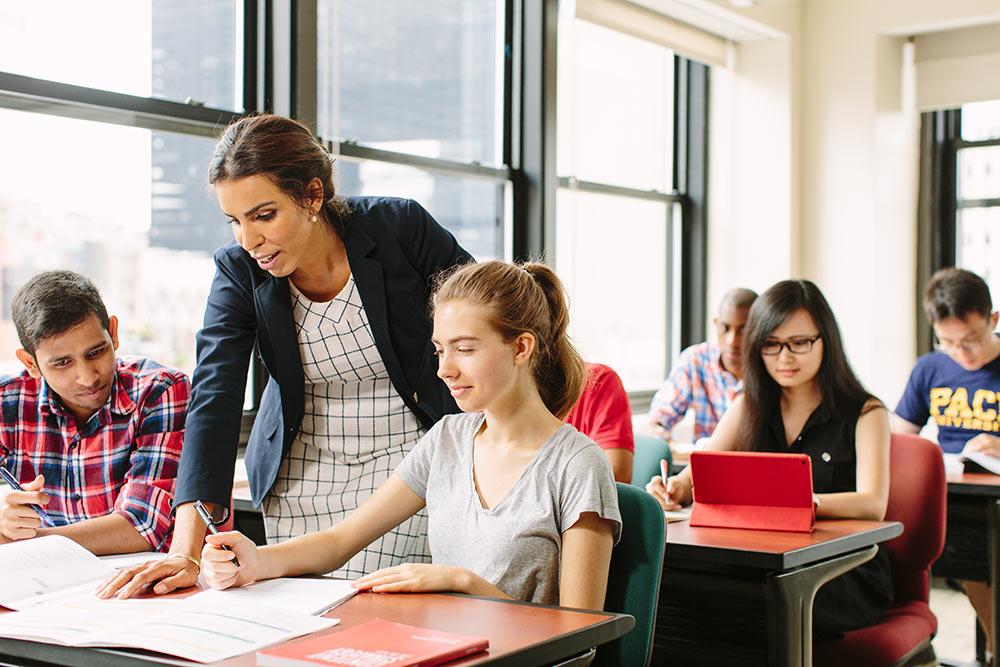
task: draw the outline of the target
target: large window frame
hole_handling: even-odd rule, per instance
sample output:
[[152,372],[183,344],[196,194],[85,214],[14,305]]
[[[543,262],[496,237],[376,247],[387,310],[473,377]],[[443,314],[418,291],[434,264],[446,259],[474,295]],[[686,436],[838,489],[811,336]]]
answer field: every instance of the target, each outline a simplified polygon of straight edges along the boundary
[[[270,0],[242,0],[242,112],[208,107],[195,100],[184,103],[150,97],[144,97],[47,80],[0,71],[0,108],[192,136],[215,138],[220,130],[246,113],[268,109],[272,77],[262,75],[271,69],[271,48],[265,48],[260,17],[270,10]],[[267,377],[258,357],[254,354],[250,377],[253,399],[251,408],[244,412],[241,431],[241,442],[246,442]]]
[[932,274],[939,269],[956,266],[958,249],[956,241],[958,215],[963,208],[1000,207],[1000,197],[984,199],[963,199],[958,193],[958,175],[959,153],[963,150],[1000,145],[1000,138],[973,141],[962,139],[962,109],[949,109],[921,113],[920,171],[918,211],[917,279],[915,287],[917,347],[918,355],[933,351],[933,332],[923,313],[922,304],[924,287]]
[[[515,259],[544,257],[547,250],[555,247],[555,197],[559,188],[662,202],[666,207],[664,223],[668,230],[666,258],[680,257],[680,269],[668,271],[667,295],[677,294],[677,303],[666,303],[667,335],[664,343],[668,368],[682,348],[705,340],[707,315],[707,278],[708,124],[710,68],[677,54],[674,63],[674,105],[673,186],[670,192],[643,190],[558,176],[556,161],[556,95],[558,0],[543,0],[522,6],[525,41],[522,47],[524,117],[521,132],[522,161],[513,181],[523,187],[515,192],[515,204],[521,203],[521,215],[515,215]],[[629,391],[630,402],[635,410],[646,410],[655,390]]]
[[[321,137],[331,152],[345,160],[379,162],[420,168],[429,172],[485,180],[506,191],[498,201],[508,209],[503,246],[505,259],[543,258],[554,247],[556,191],[569,185],[556,175],[556,53],[558,0],[503,0],[502,156],[498,166],[410,155]],[[317,0],[283,3],[272,0],[242,0],[243,43],[242,62],[243,112],[206,107],[197,102],[183,103],[131,95],[29,77],[0,71],[0,108],[204,137],[216,137],[220,129],[247,113],[268,111],[295,117],[316,130],[317,76]],[[675,103],[674,191],[657,194],[579,181],[572,184],[576,189],[654,199],[681,208],[681,255],[679,320],[674,345],[685,346],[704,339],[707,262],[707,167],[709,67],[678,57],[675,63]],[[254,408],[244,414],[243,441],[249,432],[267,375],[256,354],[253,363]]]

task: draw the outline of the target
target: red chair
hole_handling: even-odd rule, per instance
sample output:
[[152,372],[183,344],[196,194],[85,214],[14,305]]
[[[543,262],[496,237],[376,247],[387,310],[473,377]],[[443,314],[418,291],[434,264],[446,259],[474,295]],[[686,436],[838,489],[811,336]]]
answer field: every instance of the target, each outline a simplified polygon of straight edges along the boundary
[[936,659],[930,642],[937,632],[937,620],[928,606],[930,567],[944,547],[946,519],[946,483],[941,450],[934,443],[914,435],[893,434],[891,443],[890,488],[886,519],[904,524],[904,534],[882,545],[890,555],[895,602],[875,626],[848,632],[842,640],[816,645],[812,661],[817,666],[885,667],[928,663]]

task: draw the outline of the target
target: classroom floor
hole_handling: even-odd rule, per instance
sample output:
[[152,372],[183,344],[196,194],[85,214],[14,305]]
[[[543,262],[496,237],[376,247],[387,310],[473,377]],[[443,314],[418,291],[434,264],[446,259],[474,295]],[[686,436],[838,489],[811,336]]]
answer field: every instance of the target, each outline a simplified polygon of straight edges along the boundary
[[956,666],[975,665],[975,614],[965,595],[949,588],[941,580],[934,580],[930,596],[930,605],[939,622],[938,634],[933,641],[934,650],[940,662]]

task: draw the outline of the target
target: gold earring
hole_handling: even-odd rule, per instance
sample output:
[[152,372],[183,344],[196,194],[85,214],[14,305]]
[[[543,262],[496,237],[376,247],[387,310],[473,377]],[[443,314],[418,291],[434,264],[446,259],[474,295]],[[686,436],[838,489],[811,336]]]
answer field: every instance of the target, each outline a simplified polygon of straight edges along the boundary
[[318,221],[318,218],[316,214],[314,212],[313,215],[311,217],[311,221],[314,223]]

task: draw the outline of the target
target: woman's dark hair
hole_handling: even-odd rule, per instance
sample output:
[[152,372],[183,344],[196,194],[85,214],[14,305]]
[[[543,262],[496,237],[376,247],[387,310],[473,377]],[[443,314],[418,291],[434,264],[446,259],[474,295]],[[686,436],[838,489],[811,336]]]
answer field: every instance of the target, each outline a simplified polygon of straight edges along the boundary
[[323,187],[322,217],[341,236],[349,210],[345,202],[335,194],[331,156],[305,125],[286,117],[270,114],[261,114],[243,117],[229,125],[218,140],[209,164],[208,179],[210,186],[222,180],[234,180],[256,175],[264,175],[294,201],[304,208],[311,195],[308,186],[313,179],[319,179]]
[[567,335],[569,312],[563,285],[555,272],[546,265],[536,262],[517,264],[493,260],[480,263],[467,264],[439,277],[432,301],[432,308],[449,301],[460,301],[484,308],[489,324],[507,341],[513,341],[520,333],[529,332],[535,337],[536,348],[532,361],[532,370],[538,392],[547,409],[555,416],[563,419],[580,397],[586,378],[585,364]]
[[108,331],[110,320],[105,305],[95,285],[87,277],[74,272],[61,270],[44,272],[33,277],[14,294],[11,304],[11,315],[22,347],[34,357],[38,346],[44,339],[63,333],[79,324],[92,315],[96,316],[102,328]]
[[926,316],[932,325],[946,319],[956,318],[964,321],[970,314],[977,314],[988,320],[993,310],[989,287],[981,277],[967,270],[952,267],[939,270],[933,274],[925,289],[923,304]]
[[[847,359],[837,321],[826,299],[814,283],[804,280],[786,280],[773,285],[755,300],[750,310],[745,331],[742,362],[745,406],[747,413],[746,439],[742,446],[752,449],[760,448],[765,430],[774,411],[780,410],[781,388],[768,372],[761,354],[762,346],[778,327],[800,309],[808,313],[816,325],[822,341],[823,356],[817,377],[822,403],[832,417],[840,416],[841,406],[862,404],[874,397],[863,386],[853,371]],[[872,409],[862,409],[862,414]]]

